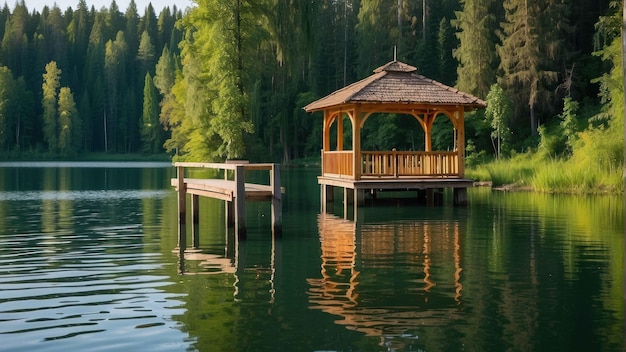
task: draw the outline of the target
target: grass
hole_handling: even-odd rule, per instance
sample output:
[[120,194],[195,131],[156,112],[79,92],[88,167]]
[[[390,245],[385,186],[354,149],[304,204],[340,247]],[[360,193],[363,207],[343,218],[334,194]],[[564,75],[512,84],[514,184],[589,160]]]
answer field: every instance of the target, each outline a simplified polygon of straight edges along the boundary
[[568,161],[558,160],[546,160],[534,154],[521,154],[508,159],[492,161],[469,168],[466,174],[469,178],[484,182],[491,182],[493,187],[505,187],[509,189],[528,189],[540,192],[553,193],[600,194],[605,193],[617,194],[623,193],[624,189],[621,169],[586,163],[577,162],[573,160]]

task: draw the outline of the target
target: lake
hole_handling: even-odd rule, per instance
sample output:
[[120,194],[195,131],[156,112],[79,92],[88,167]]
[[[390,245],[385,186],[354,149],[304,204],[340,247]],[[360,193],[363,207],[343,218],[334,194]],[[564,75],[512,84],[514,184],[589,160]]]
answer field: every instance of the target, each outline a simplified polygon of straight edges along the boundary
[[620,351],[624,349],[623,263],[624,241],[623,199],[619,196],[582,196],[496,192],[484,187],[468,190],[468,207],[439,206],[429,207],[406,201],[385,200],[359,208],[357,222],[342,219],[341,209],[321,214],[317,169],[283,169],[283,237],[272,238],[269,203],[247,203],[247,239],[239,242],[225,225],[224,203],[216,200],[200,199],[200,251],[190,251],[182,263],[177,252],[177,198],[169,182],[175,171],[166,163],[0,163],[0,351],[503,351]]

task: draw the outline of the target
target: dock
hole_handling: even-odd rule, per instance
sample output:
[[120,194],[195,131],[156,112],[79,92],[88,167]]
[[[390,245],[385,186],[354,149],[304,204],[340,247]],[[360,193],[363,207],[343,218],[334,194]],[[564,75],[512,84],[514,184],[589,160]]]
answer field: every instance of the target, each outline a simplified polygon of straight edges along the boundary
[[[228,225],[234,225],[237,237],[245,240],[247,230],[246,217],[246,201],[270,201],[272,230],[276,236],[282,233],[282,192],[280,184],[280,169],[279,164],[266,163],[262,164],[250,164],[244,161],[231,161],[226,163],[210,163],[178,162],[174,164],[177,171],[176,178],[171,178],[171,184],[178,193],[178,247],[181,252],[186,251],[187,211],[187,195],[191,195],[191,218],[193,247],[197,248],[199,244],[199,196],[222,200],[226,202],[226,220]],[[246,171],[259,170],[269,172],[269,185],[246,182]],[[216,174],[223,174],[223,178],[213,178],[191,177],[192,169],[214,169]]]

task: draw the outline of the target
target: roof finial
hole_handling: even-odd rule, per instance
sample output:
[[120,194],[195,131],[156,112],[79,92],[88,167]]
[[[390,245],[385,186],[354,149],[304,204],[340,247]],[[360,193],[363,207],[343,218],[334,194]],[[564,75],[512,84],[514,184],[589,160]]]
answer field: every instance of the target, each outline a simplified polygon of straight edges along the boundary
[[393,57],[393,61],[397,61],[397,47],[398,46],[394,45]]

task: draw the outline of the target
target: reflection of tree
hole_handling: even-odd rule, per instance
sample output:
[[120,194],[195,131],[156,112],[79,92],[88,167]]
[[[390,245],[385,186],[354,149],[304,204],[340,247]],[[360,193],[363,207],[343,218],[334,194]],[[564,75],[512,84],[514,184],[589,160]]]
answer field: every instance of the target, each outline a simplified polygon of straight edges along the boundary
[[379,336],[386,339],[392,336],[416,337],[417,326],[438,326],[459,318],[459,308],[461,303],[461,262],[459,225],[454,223],[427,221],[403,222],[392,222],[380,224],[360,224],[340,219],[328,214],[321,214],[318,219],[322,252],[321,279],[306,279],[309,284],[309,306],[343,318],[335,322],[371,336]]

